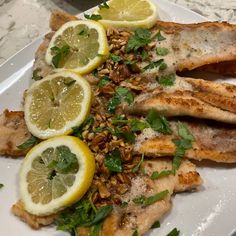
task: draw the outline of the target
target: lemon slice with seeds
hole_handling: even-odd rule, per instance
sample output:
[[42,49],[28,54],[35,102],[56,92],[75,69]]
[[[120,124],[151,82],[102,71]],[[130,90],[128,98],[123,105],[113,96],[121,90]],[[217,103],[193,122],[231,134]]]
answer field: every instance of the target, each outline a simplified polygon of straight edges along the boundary
[[60,136],[42,142],[30,150],[23,161],[20,171],[20,198],[23,203],[26,210],[35,215],[47,215],[55,213],[76,202],[86,193],[91,184],[95,170],[95,160],[89,148],[82,141],[75,137],[69,136]]
[[72,131],[72,127],[79,126],[84,121],[90,110],[92,95],[90,84],[82,77],[72,72],[60,72],[48,76],[41,80],[34,83],[26,93],[24,109],[25,113],[25,121],[30,132],[35,136],[41,139],[45,139],[59,135],[68,134]]
[[105,30],[101,24],[95,21],[88,20],[86,21],[79,20],[75,21],[71,21],[64,24],[53,36],[47,49],[45,58],[47,63],[53,66],[59,70],[62,68],[70,70],[80,74],[85,74],[90,72],[104,62],[109,51],[106,34]]
[[99,14],[102,18],[99,22],[106,26],[111,26],[119,28],[136,28],[140,27],[145,28],[151,28],[155,24],[158,15],[156,6],[149,0],[111,0],[107,2],[108,7],[102,7],[102,4],[95,12],[95,14]]

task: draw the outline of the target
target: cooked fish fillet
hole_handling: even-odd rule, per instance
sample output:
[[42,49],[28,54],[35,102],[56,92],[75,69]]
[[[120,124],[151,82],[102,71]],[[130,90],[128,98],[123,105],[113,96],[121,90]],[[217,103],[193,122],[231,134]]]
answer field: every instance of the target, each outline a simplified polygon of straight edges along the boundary
[[[224,163],[236,163],[236,128],[231,126],[227,127],[226,125],[215,124],[205,124],[198,121],[193,122],[184,122],[194,137],[193,148],[186,151],[185,157],[199,161],[204,159]],[[143,153],[147,156],[155,157],[164,156],[173,156],[176,149],[175,145],[171,140],[178,138],[177,123],[175,122],[171,122],[171,126],[173,131],[173,135],[164,135],[154,132],[150,129],[144,130],[142,134],[137,138],[135,143],[134,152],[139,153]]]
[[211,119],[228,123],[236,124],[236,86],[225,83],[219,83],[198,79],[177,77],[174,85],[166,87],[158,86],[151,90],[136,97],[132,105],[126,107],[128,112],[132,114],[147,113],[150,109],[154,109],[164,116],[191,116],[199,118]]
[[[123,196],[123,200],[129,203],[128,207],[123,209],[116,207],[112,214],[106,219],[103,225],[101,235],[104,236],[132,236],[133,232],[137,229],[138,235],[142,235],[150,229],[154,222],[160,219],[171,207],[171,195],[175,192],[180,192],[195,188],[202,184],[202,179],[196,170],[195,165],[188,161],[184,160],[175,176],[172,175],[155,180],[151,180],[148,176],[137,176],[132,182],[131,191]],[[143,195],[147,197],[163,190],[168,190],[169,192],[168,196],[162,200],[146,207],[143,207],[132,202],[133,198]],[[146,174],[150,176],[155,171],[169,170],[172,166],[171,160],[165,159],[157,159],[159,160],[145,161],[143,166]],[[77,235],[82,236],[89,236],[89,230],[83,228],[77,230]]]
[[44,216],[36,216],[29,213],[25,210],[24,211],[24,207],[21,201],[18,201],[17,203],[13,205],[11,209],[12,213],[20,218],[20,219],[24,221],[30,226],[34,229],[39,229],[40,227],[49,225],[53,223],[56,217],[56,215]]
[[24,113],[20,111],[11,111],[5,110],[0,116],[0,155],[4,155],[14,157],[22,156],[25,155],[28,150],[21,150],[17,148],[17,146],[25,142],[31,135],[28,130],[24,120]]
[[225,61],[236,60],[236,48],[235,44],[236,40],[236,25],[231,24],[223,22],[206,22],[195,24],[182,24],[170,22],[166,22],[158,21],[156,27],[164,32],[164,36],[167,40],[159,42],[159,46],[164,45],[171,49],[170,58],[175,64],[174,67],[179,71],[186,69],[191,70],[200,66]]

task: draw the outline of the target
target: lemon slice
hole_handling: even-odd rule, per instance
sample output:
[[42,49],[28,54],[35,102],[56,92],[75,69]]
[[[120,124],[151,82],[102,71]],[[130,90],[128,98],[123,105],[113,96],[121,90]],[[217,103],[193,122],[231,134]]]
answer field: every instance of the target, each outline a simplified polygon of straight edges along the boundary
[[20,171],[20,198],[23,203],[26,210],[35,215],[48,215],[57,212],[79,200],[87,191],[91,184],[95,170],[95,160],[89,148],[82,141],[75,137],[69,136],[60,136],[42,142],[30,150],[23,161]]
[[106,3],[109,7],[101,7],[96,10],[95,13],[101,15],[102,19],[98,21],[107,26],[111,26],[119,28],[136,28],[140,27],[145,28],[151,28],[155,24],[158,15],[156,6],[149,0],[111,0]]
[[47,49],[45,58],[47,63],[59,69],[62,68],[70,70],[80,74],[85,74],[90,72],[104,62],[109,52],[108,44],[105,30],[101,24],[95,21],[88,20],[86,21],[79,20],[75,21],[71,21],[64,24],[54,35],[51,40]]
[[35,136],[41,139],[45,139],[59,135],[68,134],[72,131],[72,127],[79,126],[84,121],[90,110],[92,95],[90,84],[82,77],[72,72],[60,72],[48,76],[41,80],[34,83],[26,93],[24,109],[25,113],[25,121],[30,132]]

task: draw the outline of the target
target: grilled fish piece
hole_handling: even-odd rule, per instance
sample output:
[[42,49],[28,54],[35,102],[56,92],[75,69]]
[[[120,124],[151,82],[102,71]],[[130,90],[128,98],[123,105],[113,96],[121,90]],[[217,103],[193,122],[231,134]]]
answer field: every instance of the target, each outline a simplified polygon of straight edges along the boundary
[[133,104],[126,108],[127,112],[132,114],[143,113],[147,113],[150,109],[154,109],[164,116],[191,116],[199,118],[210,119],[227,123],[236,124],[236,86],[225,83],[219,83],[198,79],[184,78],[176,76],[175,85],[166,87],[158,86],[151,90],[136,97]]
[[[122,208],[116,207],[112,214],[107,218],[105,220],[102,229],[101,236],[132,236],[133,232],[137,229],[138,235],[142,235],[150,229],[154,222],[160,219],[171,207],[171,195],[175,192],[180,192],[196,188],[202,184],[202,179],[196,170],[195,165],[187,160],[183,161],[176,175],[170,175],[156,180],[152,180],[148,177],[155,171],[161,172],[163,170],[167,170],[172,168],[172,161],[167,159],[161,159],[144,161],[143,167],[147,176],[138,176],[132,181],[132,185],[130,191],[122,197],[124,202],[125,201],[129,203],[126,208]],[[169,194],[164,199],[153,204],[145,207],[133,203],[133,199],[142,195],[147,197],[163,190],[168,190]],[[77,235],[82,236],[89,236],[89,229],[78,228]]]
[[5,110],[0,116],[0,155],[4,155],[14,157],[22,156],[26,154],[28,150],[21,150],[17,148],[17,146],[25,142],[31,135],[29,132],[25,123],[24,117],[24,113],[20,111],[11,111]]
[[[201,123],[199,120],[194,122],[184,122],[191,133],[194,136],[194,140],[192,149],[187,150],[185,154],[185,158],[194,159],[200,161],[205,159],[217,162],[226,163],[236,163],[236,129],[235,127],[219,124],[212,124]],[[155,157],[164,156],[173,156],[175,152],[176,147],[172,140],[178,138],[178,132],[177,123],[172,121],[171,123],[171,127],[173,131],[173,135],[163,135],[155,132],[150,129],[144,130],[142,134],[136,139],[134,150],[135,153],[143,153],[147,156]]]

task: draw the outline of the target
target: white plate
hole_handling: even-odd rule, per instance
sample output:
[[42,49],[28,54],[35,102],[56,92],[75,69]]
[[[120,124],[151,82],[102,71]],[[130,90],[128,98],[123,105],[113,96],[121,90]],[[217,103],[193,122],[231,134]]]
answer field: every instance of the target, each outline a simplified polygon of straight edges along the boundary
[[[181,235],[190,236],[227,236],[232,234],[236,229],[236,187],[235,189],[236,170],[235,166],[214,165],[201,165],[198,169],[204,180],[204,186],[197,192],[179,194],[173,197],[173,205],[172,209],[161,221],[161,228],[151,231],[148,235],[152,236],[157,235],[164,236],[175,227],[181,230]],[[25,224],[11,214],[10,209],[13,203],[17,202],[18,196],[18,175],[21,159],[16,160],[2,157],[0,160],[0,182],[5,185],[0,191],[0,235],[9,236],[60,236],[67,235],[65,232],[57,231],[52,227],[48,227],[38,231],[33,231]],[[0,67],[0,112],[7,108],[14,110],[18,110],[22,108],[21,103],[24,90],[28,87],[31,82],[32,67],[34,54],[42,39],[42,37],[37,40],[23,49]],[[195,13],[176,5],[169,3],[164,0],[155,0],[159,8],[161,19],[166,20],[188,23],[204,21],[205,18]]]

